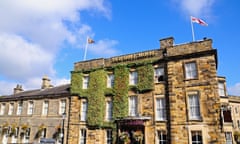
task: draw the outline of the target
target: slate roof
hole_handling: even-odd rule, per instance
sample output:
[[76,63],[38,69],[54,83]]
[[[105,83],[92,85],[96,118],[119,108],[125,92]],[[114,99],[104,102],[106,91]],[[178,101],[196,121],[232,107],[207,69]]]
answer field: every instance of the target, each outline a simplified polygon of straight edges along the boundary
[[16,99],[27,99],[34,98],[32,99],[37,98],[49,97],[64,96],[70,96],[70,84],[64,84],[66,85],[62,85],[50,88],[42,89],[38,89],[25,91],[10,95],[0,96],[0,101],[3,101],[13,99],[13,100]]

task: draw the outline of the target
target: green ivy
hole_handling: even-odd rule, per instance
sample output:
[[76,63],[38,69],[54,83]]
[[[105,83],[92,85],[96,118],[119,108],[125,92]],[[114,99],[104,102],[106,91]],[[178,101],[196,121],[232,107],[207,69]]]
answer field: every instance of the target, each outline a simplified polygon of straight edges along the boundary
[[[128,67],[131,65],[118,65],[111,68],[114,72],[114,88],[106,88],[107,78],[107,74],[105,69],[96,69],[88,71],[89,75],[89,85],[88,89],[82,89],[83,77],[83,72],[81,71],[71,72],[71,94],[77,94],[82,97],[86,97],[88,100],[88,107],[87,122],[90,127],[114,127],[113,121],[116,119],[128,116],[128,93],[129,89],[136,91],[143,92],[151,90],[154,88],[154,69],[151,63],[140,63],[133,65],[137,67],[138,77],[138,84],[135,86],[129,86],[129,71]],[[105,110],[105,96],[113,96],[113,120],[112,122],[104,122]]]
[[119,65],[115,67],[114,72],[115,77],[114,84],[114,89],[113,106],[113,118],[115,119],[119,117],[126,117],[128,114],[128,93],[129,75],[128,68],[124,65]]
[[71,90],[70,88],[71,94],[78,95],[81,97],[86,97],[88,94],[88,90],[86,89],[82,89],[83,85],[82,86],[83,82],[83,73],[81,72],[71,72]]
[[154,69],[152,65],[150,64],[146,64],[148,65],[144,65],[137,68],[138,76],[138,80],[137,89],[140,91],[138,92],[143,92],[151,90],[153,90],[154,86]]
[[102,69],[100,70],[94,71],[89,74],[90,79],[89,79],[88,98],[88,110],[87,119],[88,125],[92,126],[101,127],[103,124],[104,117],[105,111],[105,97],[104,92],[106,88],[106,72]]
[[80,72],[71,72],[71,87],[70,91],[71,89],[71,94],[76,94],[80,95],[82,92],[82,85],[83,81],[82,83],[83,79],[82,81],[83,77],[83,74]]

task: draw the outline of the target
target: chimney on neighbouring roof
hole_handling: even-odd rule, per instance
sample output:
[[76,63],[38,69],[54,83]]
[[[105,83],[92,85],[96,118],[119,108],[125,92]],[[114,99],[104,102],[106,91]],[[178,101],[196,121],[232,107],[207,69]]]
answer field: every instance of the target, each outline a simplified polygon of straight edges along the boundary
[[43,89],[50,88],[54,87],[50,84],[50,79],[46,76],[45,75],[42,79],[42,85],[41,88]]
[[14,89],[14,94],[16,94],[23,91],[22,86],[18,84],[17,85]]
[[173,37],[169,37],[167,38],[162,39],[158,40],[160,41],[160,48],[163,49],[168,47],[172,47],[174,43],[174,38]]

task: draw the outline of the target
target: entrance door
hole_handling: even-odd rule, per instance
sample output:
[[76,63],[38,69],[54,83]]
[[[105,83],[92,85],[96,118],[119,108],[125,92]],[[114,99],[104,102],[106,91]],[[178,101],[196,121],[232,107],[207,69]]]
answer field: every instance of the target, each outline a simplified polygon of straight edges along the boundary
[[130,125],[124,125],[126,126],[121,126],[120,131],[126,133],[127,133],[128,136],[130,141],[130,144],[144,144],[144,126],[140,125],[128,126]]

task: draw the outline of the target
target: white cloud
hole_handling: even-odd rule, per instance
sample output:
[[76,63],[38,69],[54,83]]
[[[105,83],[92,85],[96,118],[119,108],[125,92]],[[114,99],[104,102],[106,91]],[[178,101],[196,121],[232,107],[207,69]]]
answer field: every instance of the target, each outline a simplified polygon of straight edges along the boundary
[[114,48],[118,43],[119,42],[115,40],[103,39],[105,40],[100,40],[93,44],[90,44],[88,50],[95,54],[105,58],[106,57],[114,56],[119,52]]
[[231,96],[232,95],[240,96],[240,83],[237,83],[233,86],[228,87],[228,92]]
[[[86,38],[86,35],[94,36],[91,27],[81,21],[81,12],[86,10],[92,14],[97,15],[99,14],[104,16],[105,18],[110,19],[111,15],[110,5],[104,0],[62,0],[60,3],[59,0],[20,0],[17,2],[14,0],[9,0],[5,1],[0,1],[0,16],[1,20],[0,25],[0,46],[2,50],[0,54],[0,95],[9,92],[11,93],[16,84],[21,84],[25,89],[37,87],[38,88],[41,84],[41,78],[44,74],[54,78],[52,81],[56,81],[56,84],[61,84],[70,80],[62,78],[56,78],[55,73],[54,66],[57,53],[60,51],[62,44],[66,42],[71,44],[75,47],[77,47],[82,43],[79,40]],[[79,35],[82,31],[83,35]]]
[[181,11],[183,11],[186,15],[190,16],[188,15],[199,16],[203,16],[205,17],[211,15],[211,9],[215,1],[216,0],[173,0],[173,1],[178,9],[180,5]]
[[13,88],[16,87],[16,84],[12,82],[2,81],[0,81],[0,88],[1,86],[0,91],[0,96],[8,94],[12,94],[13,92]]
[[0,71],[1,75],[3,75],[7,78],[18,80],[24,80],[29,79],[27,78],[37,75],[41,75],[44,71],[44,73],[52,75],[54,74],[53,65],[53,58],[55,57],[40,47],[39,45],[35,44],[28,43],[27,41],[16,35],[4,34],[0,34],[0,43],[3,50],[1,51],[0,56]]

